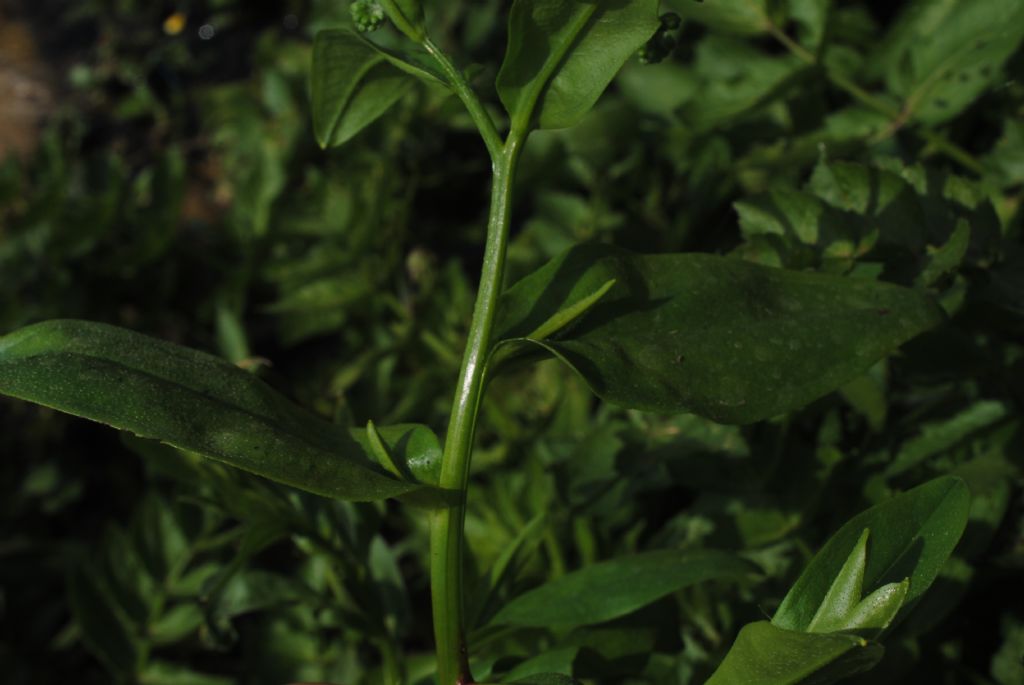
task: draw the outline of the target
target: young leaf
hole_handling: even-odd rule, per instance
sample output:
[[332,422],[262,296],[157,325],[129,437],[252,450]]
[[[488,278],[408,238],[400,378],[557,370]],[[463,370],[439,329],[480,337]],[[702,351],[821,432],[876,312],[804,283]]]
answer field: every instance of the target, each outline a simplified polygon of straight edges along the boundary
[[609,560],[585,567],[517,597],[502,608],[491,623],[530,627],[556,627],[565,629],[602,622],[628,614],[682,588],[710,580],[741,578],[757,571],[752,564],[725,552],[706,550],[687,552],[676,550],[658,550]]
[[[653,411],[688,411],[725,423],[748,423],[795,409],[847,383],[907,340],[944,320],[942,311],[927,294],[893,285],[817,273],[787,271],[708,254],[635,255],[609,246],[585,245],[574,248],[519,282],[503,295],[498,325],[499,339],[518,347],[539,346],[574,367],[600,397],[622,406]],[[556,312],[567,309],[612,279],[617,283],[566,334],[539,341],[529,335]]]
[[[772,620],[773,625],[790,630],[809,631],[819,609],[829,595],[832,586],[861,539],[865,529],[872,531],[866,542],[866,563],[863,573],[863,588],[874,589],[909,578],[909,585],[904,598],[899,598],[904,613],[921,597],[935,579],[963,533],[970,507],[970,495],[965,483],[959,478],[947,476],[929,482],[862,512],[844,525],[815,556],[786,596]],[[894,597],[899,591],[893,587],[888,594]],[[874,604],[886,597],[873,597]],[[891,598],[884,604],[890,607]]]
[[847,560],[836,577],[808,627],[806,632],[825,633],[841,631],[856,632],[865,637],[873,637],[887,628],[902,606],[909,588],[909,579],[885,585],[872,592],[868,597],[861,599],[867,556],[867,542],[870,532],[865,529]]
[[869,637],[873,637],[888,628],[897,615],[903,604],[909,591],[910,582],[908,577],[902,581],[882,586],[860,601],[842,624],[838,626],[837,630],[853,632]]
[[869,531],[864,530],[849,556],[840,570],[807,628],[807,632],[831,632],[839,630],[845,619],[854,609],[861,599],[864,570],[866,563],[866,547]]
[[317,34],[314,42],[312,72],[312,107],[314,130],[318,143],[324,148],[337,146],[346,142],[378,118],[409,90],[414,82],[367,42],[348,30],[324,30]]
[[511,117],[513,130],[526,131],[532,124],[542,128],[561,128],[573,125],[590,109],[626,60],[652,36],[659,26],[657,18],[658,1],[652,0],[516,0],[510,14],[508,48],[496,82],[500,99]]
[[[268,478],[325,496],[356,500],[382,499],[417,490],[423,486],[389,476],[370,461],[372,451],[365,429],[343,430],[299,408],[251,374],[214,356],[112,326],[85,321],[55,320],[32,325],[0,338],[0,392],[90,419],[195,452]],[[407,462],[436,462],[440,449],[435,435],[425,426],[405,425],[378,429],[391,454]]]
[[747,624],[741,631],[722,663],[705,685],[827,685],[869,669],[876,664],[883,654],[881,646],[852,635],[838,633],[826,634],[813,634],[782,629],[766,621]]

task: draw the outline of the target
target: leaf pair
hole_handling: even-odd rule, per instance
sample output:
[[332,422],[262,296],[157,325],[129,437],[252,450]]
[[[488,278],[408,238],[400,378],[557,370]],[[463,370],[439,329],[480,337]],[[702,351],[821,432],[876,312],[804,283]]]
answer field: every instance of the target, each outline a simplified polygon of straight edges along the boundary
[[864,638],[875,638],[906,614],[935,580],[964,532],[970,508],[970,494],[962,479],[945,476],[925,484],[859,514],[842,527],[817,554],[788,593],[771,622],[757,622],[745,626],[708,685],[728,685],[741,682],[751,685],[796,685],[800,683],[828,684],[870,668],[882,657],[883,647]]
[[[558,0],[519,0],[511,7],[508,50],[496,82],[498,94],[510,116],[512,129],[524,135],[531,127],[560,128],[573,125],[590,109],[628,58],[657,30],[657,0],[598,0],[589,2]],[[314,46],[312,89],[314,130],[321,147],[340,146],[382,115],[413,86],[412,75],[429,82],[446,82],[419,53],[399,55],[346,30],[327,30],[317,34]],[[421,6],[412,0],[385,0],[383,7],[398,29],[419,44],[425,41]]]

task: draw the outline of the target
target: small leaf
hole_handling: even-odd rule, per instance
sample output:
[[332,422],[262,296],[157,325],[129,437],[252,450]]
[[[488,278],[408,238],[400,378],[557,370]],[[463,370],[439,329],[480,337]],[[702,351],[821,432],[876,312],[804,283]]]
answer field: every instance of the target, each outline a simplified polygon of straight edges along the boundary
[[763,621],[746,625],[741,631],[722,663],[705,685],[827,685],[874,667],[883,654],[882,647],[856,636],[838,633],[816,634],[786,630]]
[[934,250],[929,249],[928,262],[916,279],[916,285],[924,287],[932,286],[944,276],[958,269],[965,258],[969,246],[971,233],[969,223],[961,217],[957,222],[953,233],[945,244]]
[[[824,274],[781,270],[709,254],[635,255],[609,246],[585,245],[574,248],[519,282],[503,295],[497,328],[503,344],[539,346],[572,366],[601,398],[626,407],[654,411],[690,411],[723,423],[747,423],[793,410],[845,384],[915,335],[942,321],[943,313],[928,294],[893,285]],[[555,313],[566,310],[614,278],[616,284],[565,335],[539,341],[528,336]]]
[[920,598],[933,582],[956,545],[966,525],[970,507],[970,494],[965,483],[959,478],[948,476],[936,479],[873,507],[854,517],[835,533],[812,560],[786,596],[772,620],[773,625],[791,630],[809,630],[819,608],[825,600],[834,582],[862,538],[864,529],[872,530],[866,545],[866,564],[863,577],[863,588],[873,591],[882,586],[909,578],[909,586],[900,610],[904,613]]
[[[251,374],[214,356],[108,325],[81,321],[57,320],[32,325],[0,338],[0,392],[145,436],[320,495],[357,500],[369,500],[397,496],[423,487],[419,484],[396,479],[381,471],[368,457],[372,453],[365,430],[343,430],[298,407]],[[406,425],[379,429],[390,451],[406,463],[436,463],[440,450],[436,437],[426,426]]]
[[314,130],[318,143],[324,148],[337,146],[346,142],[378,118],[409,90],[414,81],[395,67],[366,41],[350,31],[338,29],[318,32],[314,42],[312,72],[312,106]]
[[860,601],[838,630],[856,632],[862,635],[866,632],[870,632],[876,635],[887,629],[897,615],[903,604],[909,591],[910,583],[909,578],[902,581],[882,586]]
[[840,570],[807,628],[808,632],[824,633],[839,630],[861,599],[864,573],[866,562],[866,546],[870,531],[864,530],[846,561]]
[[524,131],[533,125],[543,128],[563,128],[575,124],[593,105],[626,60],[650,38],[658,28],[658,0],[516,0],[510,14],[508,47],[496,84],[500,98],[511,117],[513,130]]
[[531,627],[556,627],[563,629],[603,622],[628,614],[680,589],[709,580],[741,578],[757,571],[752,564],[725,552],[706,550],[687,552],[676,550],[661,550],[616,558],[585,567],[517,597],[502,608],[491,623]]

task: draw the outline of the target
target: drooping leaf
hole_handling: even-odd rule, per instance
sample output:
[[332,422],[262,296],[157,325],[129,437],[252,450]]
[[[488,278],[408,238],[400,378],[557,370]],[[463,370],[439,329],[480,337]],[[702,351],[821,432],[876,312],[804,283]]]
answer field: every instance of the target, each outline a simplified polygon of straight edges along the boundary
[[869,669],[877,663],[884,651],[881,646],[858,637],[842,633],[818,634],[784,630],[765,621],[748,624],[743,628],[723,661],[705,685],[827,685]]
[[[67,320],[56,320],[32,325],[0,338],[0,393],[37,403],[189,450],[273,480],[329,497],[358,500],[387,498],[420,489],[420,484],[391,477],[369,460],[371,449],[364,429],[341,430],[298,407],[248,372],[211,355],[104,324]],[[391,453],[408,463],[414,472],[432,469],[441,452],[435,435],[425,426],[405,425],[377,429]]]
[[[601,398],[626,407],[656,411],[689,411],[721,422],[748,423],[795,409],[843,385],[903,343],[942,320],[943,313],[927,294],[893,285],[815,273],[787,271],[708,254],[635,255],[609,246],[585,245],[573,249],[517,283],[502,298],[498,327],[500,339],[524,352],[538,345],[571,365]],[[565,335],[543,340],[529,339],[529,335],[556,312],[566,309],[614,279],[616,284]]]
[[709,580],[740,578],[757,571],[752,564],[725,552],[706,550],[687,552],[676,550],[658,550],[609,560],[585,567],[517,597],[503,607],[491,623],[521,626],[570,628],[602,622],[628,614],[682,588]]
[[653,35],[657,28],[658,0],[516,0],[510,13],[508,49],[496,83],[500,98],[511,117],[513,130],[524,131],[533,124],[541,128],[561,128],[573,125],[590,109],[628,58]]
[[818,610],[866,528],[871,531],[866,548],[866,564],[863,577],[863,590],[872,592],[884,585],[911,579],[901,610],[904,614],[924,593],[935,579],[963,533],[970,509],[970,494],[964,482],[959,478],[947,476],[926,483],[862,512],[844,525],[815,556],[786,596],[772,620],[773,625],[790,630],[808,630]]
[[414,82],[407,74],[400,71],[386,58],[358,36],[345,29],[319,31],[314,40],[312,74],[312,107],[314,132],[321,147],[334,147],[346,142],[378,118],[407,92]]

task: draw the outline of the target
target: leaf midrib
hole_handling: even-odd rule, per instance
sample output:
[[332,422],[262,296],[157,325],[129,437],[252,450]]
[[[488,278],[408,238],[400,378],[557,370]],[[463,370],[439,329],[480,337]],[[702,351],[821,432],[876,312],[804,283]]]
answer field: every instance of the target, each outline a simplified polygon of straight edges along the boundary
[[[20,358],[24,360],[29,360],[52,355],[61,357],[83,359],[99,363],[105,366],[125,370],[133,374],[151,379],[161,386],[177,388],[183,390],[191,395],[249,417],[276,432],[280,432],[316,451],[338,457],[358,467],[363,467],[355,459],[340,452],[328,449],[308,440],[302,435],[294,431],[292,427],[273,423],[270,417],[263,416],[249,409],[226,401],[213,395],[206,394],[189,386],[174,382],[156,374],[98,356],[74,352],[55,352],[49,351]],[[34,402],[61,411],[69,410],[48,401],[45,402],[21,396],[20,399]],[[108,425],[123,430],[134,430],[102,421]],[[91,419],[91,417],[84,416],[76,410],[69,413]],[[173,441],[166,441],[156,436],[156,439],[174,445]],[[324,423],[323,428],[330,428],[331,424]],[[372,469],[366,467],[366,470],[377,475]],[[316,417],[310,416],[312,420],[320,421]],[[193,449],[189,447],[181,446],[185,449]]]

